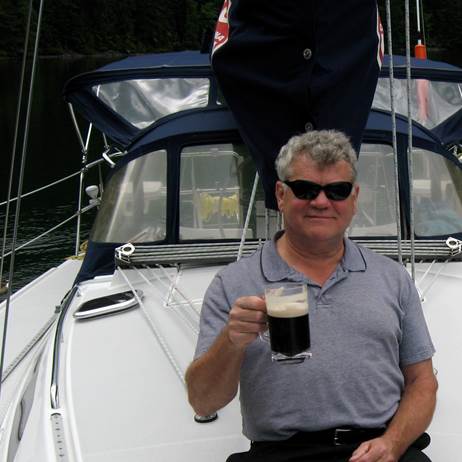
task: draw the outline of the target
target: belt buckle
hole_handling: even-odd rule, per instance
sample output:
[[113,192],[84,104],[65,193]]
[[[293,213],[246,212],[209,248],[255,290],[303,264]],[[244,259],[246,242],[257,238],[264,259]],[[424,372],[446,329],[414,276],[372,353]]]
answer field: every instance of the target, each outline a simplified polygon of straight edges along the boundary
[[351,432],[351,429],[343,428],[337,428],[334,430],[334,434],[333,441],[334,446],[339,446],[345,444],[345,443],[341,441],[341,436],[346,433]]

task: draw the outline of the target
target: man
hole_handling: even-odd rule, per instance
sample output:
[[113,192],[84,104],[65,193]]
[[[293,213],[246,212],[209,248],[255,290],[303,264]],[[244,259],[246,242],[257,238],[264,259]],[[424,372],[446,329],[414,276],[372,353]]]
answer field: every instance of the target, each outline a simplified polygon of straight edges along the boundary
[[225,0],[217,25],[212,56],[212,65],[227,103],[235,116],[241,135],[254,159],[263,182],[267,207],[277,209],[274,194],[275,175],[274,160],[282,145],[295,134],[314,129],[335,129],[343,131],[350,139],[357,154],[372,102],[383,55],[383,32],[377,10],[376,0]]
[[[356,183],[356,155],[345,135],[334,131],[313,131],[293,138],[282,148],[276,162],[279,180],[276,184],[276,195],[279,208],[283,215],[285,228],[253,255],[230,265],[218,273],[209,288],[204,299],[196,357],[187,372],[189,400],[199,415],[210,415],[230,402],[236,394],[239,385],[244,434],[253,442],[249,453],[232,455],[228,461],[250,461],[421,462],[430,460],[415,446],[433,416],[437,386],[431,360],[434,350],[424,319],[418,294],[410,277],[401,265],[355,244],[343,236],[356,211],[359,189]],[[266,285],[278,281],[306,282],[309,289],[312,358],[299,365],[283,365],[271,362],[269,345],[257,338],[266,328],[266,306],[262,294]]]

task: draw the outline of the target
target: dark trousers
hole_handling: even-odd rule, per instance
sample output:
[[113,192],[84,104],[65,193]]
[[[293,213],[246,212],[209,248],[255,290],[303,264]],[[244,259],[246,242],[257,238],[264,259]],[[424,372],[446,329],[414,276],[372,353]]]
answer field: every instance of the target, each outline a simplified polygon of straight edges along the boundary
[[[300,442],[293,442],[288,440],[276,442],[262,442],[252,443],[251,448],[248,452],[233,454],[227,458],[227,462],[347,462],[359,444],[348,444],[337,446],[329,444],[308,444]],[[400,459],[400,462],[431,462],[429,458],[420,450],[428,445],[429,436],[425,434],[412,445]]]
[[355,149],[359,152],[363,129],[366,124],[378,77],[380,56],[376,0],[302,0],[225,0],[224,10],[220,16],[224,21],[218,23],[216,37],[221,37],[222,41],[213,54],[212,64],[225,98],[236,119],[241,135],[256,163],[265,192],[267,207],[277,209],[274,193],[275,174],[274,161],[280,148],[291,136],[313,129],[337,129],[349,136]]

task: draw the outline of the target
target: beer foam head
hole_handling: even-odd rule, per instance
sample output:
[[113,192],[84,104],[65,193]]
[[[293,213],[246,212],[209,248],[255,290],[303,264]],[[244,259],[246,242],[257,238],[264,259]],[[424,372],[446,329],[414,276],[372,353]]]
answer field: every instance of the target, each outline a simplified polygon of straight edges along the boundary
[[268,315],[275,317],[285,317],[285,318],[302,316],[308,314],[308,298],[306,289],[299,293],[283,295],[279,289],[267,291],[265,296]]
[[267,314],[273,317],[289,318],[302,316],[308,314],[308,304],[304,301],[282,302],[279,300],[275,303],[267,303]]

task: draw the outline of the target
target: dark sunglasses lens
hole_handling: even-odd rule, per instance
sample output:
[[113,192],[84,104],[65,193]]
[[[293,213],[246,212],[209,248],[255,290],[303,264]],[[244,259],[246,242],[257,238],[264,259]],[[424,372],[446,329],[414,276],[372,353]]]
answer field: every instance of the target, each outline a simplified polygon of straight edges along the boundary
[[294,194],[298,199],[311,200],[315,199],[318,195],[321,189],[319,185],[313,183],[302,181],[295,181],[290,183],[290,186]]
[[326,195],[329,199],[338,201],[341,200],[345,200],[351,193],[353,185],[348,182],[341,182],[337,183],[334,183],[327,185],[324,187]]

